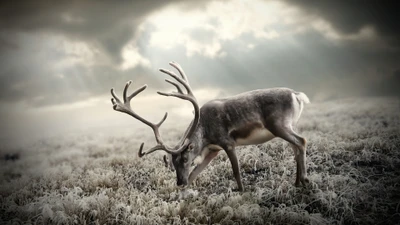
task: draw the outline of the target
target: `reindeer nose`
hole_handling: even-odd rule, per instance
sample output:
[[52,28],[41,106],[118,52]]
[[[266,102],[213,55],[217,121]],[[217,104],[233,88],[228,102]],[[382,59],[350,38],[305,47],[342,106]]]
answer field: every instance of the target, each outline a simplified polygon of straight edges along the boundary
[[182,186],[183,184],[183,183],[181,180],[177,180],[177,186]]
[[186,186],[187,185],[187,181],[184,179],[177,179],[177,186],[181,186],[179,187],[183,186]]

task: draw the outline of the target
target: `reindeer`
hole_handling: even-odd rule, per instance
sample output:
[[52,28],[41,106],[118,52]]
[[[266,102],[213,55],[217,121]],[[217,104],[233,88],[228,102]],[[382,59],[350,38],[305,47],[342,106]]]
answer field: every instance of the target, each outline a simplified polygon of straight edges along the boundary
[[[189,186],[201,172],[221,150],[225,151],[232,165],[233,173],[240,191],[244,190],[237,156],[235,150],[235,146],[261,144],[274,138],[279,137],[289,142],[294,151],[297,168],[295,186],[306,185],[309,181],[306,175],[306,140],[294,131],[296,125],[305,104],[309,103],[309,99],[304,93],[285,88],[260,89],[243,93],[230,97],[212,100],[206,103],[200,108],[191,88],[187,77],[180,65],[174,62],[168,63],[179,72],[180,76],[169,70],[160,69],[160,71],[172,77],[175,81],[167,79],[164,81],[176,87],[177,91],[172,93],[156,92],[163,96],[171,96],[191,102],[194,108],[194,117],[186,131],[176,146],[172,147],[165,145],[160,135],[159,129],[169,114],[167,112],[159,123],[153,123],[136,114],[131,108],[130,100],[147,88],[146,84],[127,96],[128,89],[132,81],[127,82],[123,91],[123,103],[116,95],[113,88],[111,89],[113,109],[130,115],[147,125],[153,130],[157,145],[143,153],[144,142],[140,145],[138,156],[142,157],[158,150],[163,150],[171,155],[173,165],[176,171],[177,179],[177,185],[182,187]],[[198,165],[188,174],[193,161]]]

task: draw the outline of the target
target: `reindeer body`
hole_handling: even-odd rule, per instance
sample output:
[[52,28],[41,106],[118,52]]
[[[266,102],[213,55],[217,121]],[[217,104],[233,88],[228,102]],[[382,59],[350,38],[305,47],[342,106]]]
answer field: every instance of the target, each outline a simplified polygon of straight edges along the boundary
[[289,126],[295,125],[303,107],[303,103],[297,99],[296,91],[286,88],[274,88],[272,89],[264,89],[247,92],[228,98],[212,100],[200,108],[200,120],[199,127],[202,131],[202,136],[205,143],[218,144],[225,145],[233,142],[237,146],[242,145],[261,144],[275,137],[278,129],[277,125],[285,124]]
[[[281,137],[288,140],[291,144],[296,145],[306,143],[304,139],[298,136],[293,132],[293,136],[289,135],[285,135],[287,130],[292,131],[300,116],[305,103],[309,102],[308,98],[302,93],[286,88],[272,88],[249,91],[235,96],[225,98],[212,100],[203,105],[200,109],[200,121],[192,141],[196,146],[193,154],[197,156],[194,163],[203,168],[217,155],[217,151],[224,150],[230,159],[235,161],[234,150],[235,146],[246,145],[261,144],[270,140],[276,137]],[[196,172],[196,167],[189,179],[189,184],[201,171]],[[238,163],[232,162],[233,169],[239,170]],[[296,182],[297,186],[301,182],[300,178]],[[241,185],[238,180],[239,190]]]

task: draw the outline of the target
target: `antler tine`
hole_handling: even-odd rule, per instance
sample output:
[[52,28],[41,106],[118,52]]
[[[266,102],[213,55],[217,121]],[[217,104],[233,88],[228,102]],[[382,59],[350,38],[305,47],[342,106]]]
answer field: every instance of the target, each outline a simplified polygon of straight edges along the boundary
[[190,96],[179,93],[168,93],[157,91],[158,94],[165,96],[171,96],[179,98],[185,100],[187,100],[193,103],[193,104],[196,103],[196,100]]
[[149,154],[158,150],[163,150],[168,153],[171,154],[178,154],[185,150],[188,145],[189,145],[189,141],[186,139],[184,143],[182,143],[182,144],[178,149],[174,150],[168,149],[170,148],[165,148],[165,146],[157,145],[154,147],[150,149],[143,153],[143,151],[144,143],[141,144],[138,154],[139,157],[143,157],[145,155]]
[[140,93],[147,88],[147,84],[144,85],[133,92],[132,94],[127,97],[126,98],[126,93],[129,86],[132,82],[133,81],[129,81],[126,85],[124,89],[124,96],[126,99],[126,101],[129,101],[134,97]]
[[166,119],[168,115],[168,113],[167,111],[164,115],[164,116],[160,121],[159,123],[155,124],[157,128],[158,127],[159,128]]
[[[188,83],[182,78],[176,75],[174,72],[164,69],[163,70],[162,68],[158,70],[170,76],[176,80],[181,84],[184,86],[188,93],[188,94],[192,95],[192,92],[190,87]],[[174,81],[173,83],[175,83],[174,86],[177,85]]]
[[[124,102],[125,102],[129,101],[130,99],[128,101],[127,97],[127,90],[131,84],[132,82],[130,79],[126,84],[123,91],[123,98]],[[145,88],[142,90],[143,91]],[[130,104],[129,105],[130,107]]]
[[117,95],[116,94],[113,87],[112,89],[111,87],[111,95],[114,97],[110,99],[112,100],[110,101],[112,101],[114,110],[116,110],[115,107],[117,106],[117,102],[119,104],[121,104],[121,102]]
[[173,61],[168,64],[170,65],[176,69],[177,69],[180,74],[185,81],[189,84],[188,78],[187,77],[180,65]]
[[121,111],[122,109],[124,113],[127,113],[125,108],[130,109],[130,100],[138,94],[143,91],[147,88],[147,85],[146,84],[136,90],[128,97],[127,96],[127,90],[130,85],[132,82],[133,81],[128,81],[125,86],[123,93],[123,97],[124,103],[121,102],[119,98],[116,94],[113,87],[112,89],[111,87],[111,95],[114,97],[110,100],[112,101],[114,110]]
[[181,88],[180,89],[179,85],[172,81],[168,79],[165,79],[165,81],[171,84],[176,87],[179,93],[183,94],[183,92]]
[[140,146],[140,148],[138,154],[138,155],[140,158],[144,156],[145,155],[149,154],[157,150],[164,150],[161,145],[157,145],[143,153],[143,150],[144,144],[143,142]]

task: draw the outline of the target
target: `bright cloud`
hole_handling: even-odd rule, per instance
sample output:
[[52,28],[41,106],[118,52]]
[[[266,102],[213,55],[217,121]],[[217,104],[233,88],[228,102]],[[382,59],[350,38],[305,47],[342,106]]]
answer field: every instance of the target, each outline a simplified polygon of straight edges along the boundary
[[[249,34],[260,40],[265,39],[275,39],[284,37],[311,30],[321,33],[323,37],[331,41],[337,41],[372,40],[376,37],[376,33],[374,29],[367,26],[360,29],[358,33],[350,34],[343,34],[338,31],[327,21],[315,15],[306,13],[294,7],[279,1],[262,1],[260,0],[252,1],[250,5],[247,1],[239,0],[233,0],[228,2],[216,1],[211,2],[203,9],[186,11],[175,4],[155,12],[149,16],[142,26],[149,25],[155,30],[151,32],[150,41],[150,46],[165,49],[170,49],[177,46],[184,46],[188,57],[192,56],[196,54],[211,58],[219,57],[223,57],[227,54],[222,47],[222,42],[230,40],[239,39],[242,35]],[[254,48],[254,43],[244,43],[244,45],[237,47],[250,49]]]
[[332,41],[353,40],[373,40],[377,38],[377,35],[375,30],[373,27],[367,26],[362,27],[357,33],[345,34],[343,34],[334,29],[332,25],[328,22],[324,20],[320,19],[319,19],[317,20],[316,20],[311,23],[311,27],[318,31],[322,34],[324,35],[324,37]]
[[197,54],[212,58],[224,56],[224,53],[221,47],[221,42],[238,38],[242,35],[248,33],[259,39],[272,39],[279,38],[281,34],[276,29],[276,25],[280,23],[282,18],[287,18],[289,13],[296,13],[296,11],[287,9],[288,7],[278,2],[272,2],[254,1],[253,4],[247,4],[246,1],[236,0],[228,2],[212,2],[203,10],[198,10],[185,12],[178,7],[167,7],[155,13],[148,18],[145,23],[155,27],[155,31],[151,33],[150,42],[151,46],[165,49],[169,49],[179,45],[185,46],[187,56],[191,56]]
[[51,41],[45,46],[48,48],[58,49],[56,50],[65,55],[61,60],[55,62],[54,66],[57,71],[62,71],[63,69],[67,69],[73,66],[80,65],[90,66],[94,65],[99,58],[100,51],[94,48],[86,43],[82,41],[74,40],[70,40],[62,36],[53,36],[46,39]]
[[133,68],[137,66],[137,65],[141,65],[146,67],[150,67],[150,61],[142,56],[139,52],[138,49],[134,43],[130,43],[124,47],[122,51],[122,55],[123,61],[120,65],[119,67],[121,70],[125,70]]

